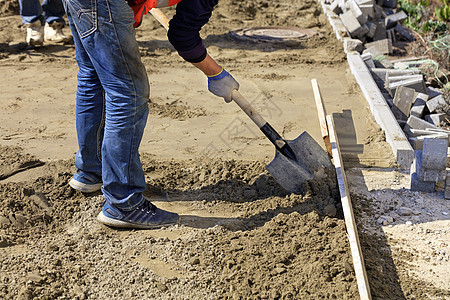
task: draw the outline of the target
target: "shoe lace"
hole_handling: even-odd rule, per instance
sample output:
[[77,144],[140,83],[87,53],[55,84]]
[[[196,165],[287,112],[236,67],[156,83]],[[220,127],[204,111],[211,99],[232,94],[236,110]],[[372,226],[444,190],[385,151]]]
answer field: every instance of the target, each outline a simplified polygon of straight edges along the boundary
[[142,212],[146,212],[146,214],[150,214],[155,215],[156,211],[156,206],[149,201],[145,200],[143,204],[137,208],[137,210],[141,210]]

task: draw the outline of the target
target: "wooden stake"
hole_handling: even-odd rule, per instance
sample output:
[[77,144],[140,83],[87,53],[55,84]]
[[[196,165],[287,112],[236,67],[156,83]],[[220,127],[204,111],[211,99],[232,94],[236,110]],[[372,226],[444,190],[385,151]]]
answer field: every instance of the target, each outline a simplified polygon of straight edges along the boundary
[[312,79],[311,81],[313,89],[315,100],[316,105],[318,113],[319,120],[321,131],[322,136],[326,149],[327,152],[330,157],[332,157],[332,152],[331,148],[329,134],[326,119],[326,113],[324,105],[322,99],[320,91],[317,80],[316,79]]
[[336,171],[342,206],[350,245],[353,263],[355,271],[360,299],[366,300],[370,300],[371,298],[370,290],[361,248],[358,236],[357,228],[353,212],[351,200],[348,191],[348,186],[340,150],[335,128],[334,120],[332,116],[328,115],[326,119],[328,126],[332,151],[333,159]]

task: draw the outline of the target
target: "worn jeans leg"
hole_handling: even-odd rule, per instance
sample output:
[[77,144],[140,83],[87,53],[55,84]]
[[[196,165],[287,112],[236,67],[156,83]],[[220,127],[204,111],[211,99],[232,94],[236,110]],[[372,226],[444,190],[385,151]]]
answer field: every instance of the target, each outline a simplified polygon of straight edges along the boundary
[[47,23],[51,23],[55,21],[60,23],[65,24],[65,22],[63,17],[65,13],[64,7],[62,1],[63,0],[43,0],[42,4],[43,14],[45,19]]
[[44,25],[44,18],[42,14],[42,9],[41,4],[39,0],[19,0],[20,12],[20,14],[22,18],[23,23],[26,24],[33,23],[39,20],[40,20],[42,25]]
[[[103,139],[101,151],[102,163],[102,175],[103,185],[102,190],[107,201],[124,210],[130,210],[140,205],[143,201],[142,193],[145,189],[145,179],[140,160],[138,150],[146,123],[148,114],[149,85],[144,65],[141,61],[133,25],[134,17],[132,10],[124,0],[64,0],[70,25],[80,43],[75,42],[76,52],[82,47],[88,56],[80,59],[89,59],[96,72],[105,93],[105,122]],[[84,91],[77,91],[78,95]]]
[[101,148],[103,139],[104,119],[104,107],[105,103],[104,90],[96,71],[88,55],[83,46],[79,36],[73,24],[71,25],[76,51],[76,58],[79,68],[77,77],[78,81],[76,97],[76,125],[79,149],[75,158],[75,166],[82,171],[101,175],[102,171],[101,158]]

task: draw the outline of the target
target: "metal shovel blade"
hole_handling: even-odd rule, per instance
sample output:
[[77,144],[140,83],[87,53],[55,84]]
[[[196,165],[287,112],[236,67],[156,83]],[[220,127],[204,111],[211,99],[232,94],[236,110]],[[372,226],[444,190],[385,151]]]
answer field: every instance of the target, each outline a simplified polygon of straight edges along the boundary
[[326,168],[330,169],[334,168],[326,152],[321,147],[307,132],[304,132],[294,140],[288,140],[286,141],[293,151],[296,157],[296,161],[287,157],[277,150],[276,151],[275,158],[265,167],[268,171],[283,188],[292,193],[299,194],[302,192],[302,187],[305,182],[309,180],[312,180],[317,172]]

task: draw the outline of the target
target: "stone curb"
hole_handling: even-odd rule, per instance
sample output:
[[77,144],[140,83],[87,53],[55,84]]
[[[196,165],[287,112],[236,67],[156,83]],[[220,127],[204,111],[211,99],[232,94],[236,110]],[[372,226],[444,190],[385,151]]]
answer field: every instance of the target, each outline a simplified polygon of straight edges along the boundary
[[[358,52],[354,51],[348,51],[344,47],[344,50],[347,54],[347,58],[350,69],[361,89],[375,119],[385,133],[386,137],[386,141],[390,144],[397,163],[401,168],[410,169],[412,163],[414,159],[414,151],[408,140],[394,116],[390,108],[373,78],[369,70]],[[339,18],[329,9],[324,0],[319,0],[324,13],[327,17],[330,24],[335,32],[337,39],[343,42],[346,39],[350,39],[349,35]]]

